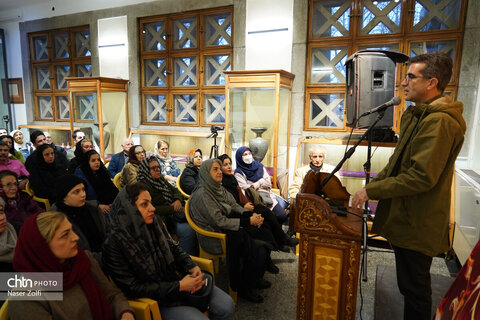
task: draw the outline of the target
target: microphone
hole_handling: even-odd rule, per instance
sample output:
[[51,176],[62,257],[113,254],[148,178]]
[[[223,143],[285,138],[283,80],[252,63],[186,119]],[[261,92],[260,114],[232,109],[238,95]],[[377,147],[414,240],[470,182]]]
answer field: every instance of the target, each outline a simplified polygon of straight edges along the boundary
[[371,114],[373,113],[385,111],[388,108],[401,103],[401,99],[400,98],[395,96],[392,99],[385,103],[368,111],[363,113],[360,117],[360,118]]

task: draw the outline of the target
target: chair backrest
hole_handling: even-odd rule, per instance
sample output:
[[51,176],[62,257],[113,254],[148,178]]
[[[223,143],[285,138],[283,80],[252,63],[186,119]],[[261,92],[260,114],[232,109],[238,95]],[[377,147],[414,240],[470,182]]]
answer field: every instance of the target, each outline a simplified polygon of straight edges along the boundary
[[122,189],[123,185],[122,187],[122,172],[120,172],[116,174],[113,180],[113,183],[119,190]]
[[9,319],[8,310],[8,300],[6,300],[3,304],[0,310],[0,320],[7,320]]
[[176,182],[176,186],[177,188],[184,197],[186,199],[190,198],[190,195],[185,193],[182,189],[180,183],[180,179],[182,174],[180,174],[177,178]]
[[34,201],[39,202],[44,204],[46,210],[47,212],[50,208],[50,203],[48,199],[38,197],[34,194],[34,190],[31,188],[29,179],[27,181],[24,192],[25,192],[30,195],[33,199]]

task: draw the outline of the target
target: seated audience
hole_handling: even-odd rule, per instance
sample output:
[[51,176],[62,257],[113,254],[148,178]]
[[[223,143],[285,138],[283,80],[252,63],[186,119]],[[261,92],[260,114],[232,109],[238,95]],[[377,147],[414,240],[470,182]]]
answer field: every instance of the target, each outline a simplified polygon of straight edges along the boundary
[[[264,219],[264,224],[268,230],[263,231],[262,228],[249,228],[249,233],[255,238],[270,242],[274,247],[275,249],[287,252],[289,251],[289,246],[294,247],[299,243],[298,239],[289,237],[283,230],[282,227],[270,209],[261,204],[255,204],[244,192],[239,186],[232,169],[232,160],[226,153],[217,158],[222,162],[222,186],[234,197],[236,202],[241,205],[247,210],[261,214]],[[271,269],[268,271],[273,271],[277,267],[273,267],[273,262],[267,258],[267,269]]]
[[74,145],[67,152],[67,160],[70,161],[75,157],[75,154],[74,153],[76,149],[76,144],[80,141],[86,138],[86,137],[85,133],[81,130],[77,129],[78,130],[74,130],[72,136]]
[[54,189],[57,179],[61,176],[65,175],[66,171],[55,164],[56,161],[53,147],[48,144],[43,144],[37,150],[36,155],[38,158],[36,162],[37,164],[30,173],[29,182],[30,180],[30,186],[33,190],[36,196],[48,199],[51,205],[55,202],[56,198]]
[[78,237],[72,229],[72,225],[62,212],[46,212],[30,217],[26,222],[19,235],[13,261],[13,265],[16,272],[57,272],[63,274],[63,299],[59,301],[48,300],[26,301],[13,300],[9,301],[8,310],[10,319],[67,319],[71,320],[80,319],[109,319],[134,320],[134,314],[122,292],[112,284],[102,271],[92,255],[77,246]]
[[198,171],[203,161],[202,156],[202,151],[199,149],[195,150],[191,150],[187,156],[187,163],[185,168],[180,177],[180,187],[186,194],[190,195],[193,191],[198,182]]
[[109,214],[110,206],[118,193],[118,188],[114,185],[106,168],[100,159],[100,155],[94,150],[90,150],[84,155],[82,164],[75,170],[75,175],[81,178],[85,181],[86,191],[86,200],[97,200],[100,208],[104,214]]
[[271,191],[271,178],[262,163],[253,160],[252,152],[248,147],[244,146],[238,148],[235,155],[237,167],[235,171],[235,175],[240,187],[244,190],[251,187],[260,192],[262,192],[271,199],[271,204],[267,204],[269,209],[271,209],[281,224],[289,218],[286,212],[278,200],[284,202],[285,200],[281,199],[277,199],[277,195]]
[[61,158],[65,160],[65,166],[67,166],[69,161],[68,161],[67,157],[67,153],[65,149],[61,147],[55,145],[50,134],[48,132],[44,132],[46,144],[50,145],[53,147],[56,154],[62,154],[64,157]]
[[79,236],[78,244],[82,249],[91,251],[96,259],[100,261],[102,245],[106,238],[108,232],[106,219],[103,213],[100,209],[95,201],[86,201],[85,182],[75,175],[64,175],[58,179],[55,188],[56,200],[55,204],[51,207],[50,211],[60,211],[65,213],[73,227],[74,232]]
[[180,175],[181,171],[176,163],[169,154],[169,144],[164,140],[160,140],[155,144],[154,151],[155,155],[159,158],[161,167],[161,173],[163,177],[173,185],[175,186],[177,177]]
[[140,162],[137,180],[145,184],[149,188],[149,192],[152,198],[152,203],[155,208],[155,213],[167,226],[170,233],[176,234],[179,238],[179,244],[183,250],[189,254],[194,255],[198,254],[198,245],[195,232],[190,226],[186,220],[184,209],[183,198],[179,190],[168,183],[161,174],[159,162],[157,156],[152,156]]
[[9,158],[13,160],[17,160],[24,164],[25,162],[23,154],[19,151],[15,150],[14,145],[14,141],[12,136],[8,135],[2,135],[4,136],[0,136],[0,141],[3,141],[7,143],[10,149],[9,150]]
[[129,149],[129,155],[128,160],[121,172],[122,177],[121,182],[122,188],[124,185],[131,184],[137,182],[138,168],[141,161],[145,159],[146,154],[144,148],[140,145],[135,145]]
[[[203,287],[205,283],[204,276],[200,269],[171,237],[162,221],[154,214],[155,210],[147,186],[137,182],[122,189],[112,205],[111,220],[112,231],[104,245],[103,257],[105,268],[118,287],[130,298],[148,297],[159,302],[161,315],[163,320],[176,319],[208,319],[201,311],[187,304],[185,297],[196,292]],[[212,294],[210,298],[208,311],[211,319],[229,319],[235,308],[232,299],[224,292],[214,285]]]
[[[42,145],[46,143],[46,138],[43,132],[38,130],[34,130],[30,135],[30,139],[35,149],[39,148]],[[68,162],[66,158],[66,155],[62,147],[63,152],[55,149],[56,165],[62,169],[66,169],[68,165]],[[30,156],[25,160],[25,165],[26,169],[30,172],[35,165],[36,167],[36,161],[38,157],[37,156],[31,157]],[[31,154],[35,154],[36,150],[31,153]]]
[[[316,172],[323,172],[328,173],[332,172],[335,167],[331,165],[324,163],[326,155],[325,149],[319,145],[311,147],[309,154],[310,163],[308,165],[298,168],[295,172],[293,181],[289,187],[288,190],[290,198],[295,198],[301,187],[304,179],[308,171],[312,170]],[[335,174],[338,176],[338,173]]]
[[84,154],[89,151],[94,149],[93,141],[85,138],[76,143],[74,154],[75,155],[74,157],[70,162],[68,166],[67,172],[70,174],[74,174],[75,171],[77,167],[79,167],[83,160]]
[[24,166],[20,161],[16,160],[9,159],[9,147],[7,143],[3,141],[0,141],[0,171],[9,170],[15,172],[18,177],[20,181],[19,185],[20,189],[25,189],[26,184],[28,180],[29,173]]
[[5,202],[4,210],[8,220],[15,228],[18,232],[25,221],[30,215],[44,211],[32,198],[31,196],[24,192],[19,190],[18,176],[15,172],[8,170],[0,171],[0,196]]
[[129,158],[128,153],[130,149],[134,144],[132,140],[128,138],[125,138],[121,146],[123,150],[121,152],[114,154],[111,158],[108,168],[108,170],[112,178],[121,171],[124,166],[128,161]]
[[13,272],[12,262],[14,254],[16,244],[17,240],[17,233],[12,225],[8,221],[4,210],[5,206],[5,201],[0,197],[0,272]]
[[14,130],[9,134],[13,137],[14,141],[14,148],[22,153],[25,159],[29,156],[32,151],[33,153],[33,148],[30,143],[26,142],[23,141],[24,137],[23,133],[19,130]]
[[[227,247],[226,251],[230,286],[234,291],[238,291],[239,296],[255,303],[263,303],[263,298],[256,288],[269,288],[272,284],[263,278],[267,252],[264,244],[253,240],[246,230],[249,226],[261,227],[263,219],[260,214],[252,213],[236,203],[232,195],[221,186],[222,179],[221,162],[217,159],[208,159],[202,163],[199,172],[199,184],[191,195],[189,208],[191,217],[198,226],[209,231],[226,233],[227,241]],[[222,254],[222,247],[219,239],[204,236],[199,234],[198,239],[203,249],[212,254]]]

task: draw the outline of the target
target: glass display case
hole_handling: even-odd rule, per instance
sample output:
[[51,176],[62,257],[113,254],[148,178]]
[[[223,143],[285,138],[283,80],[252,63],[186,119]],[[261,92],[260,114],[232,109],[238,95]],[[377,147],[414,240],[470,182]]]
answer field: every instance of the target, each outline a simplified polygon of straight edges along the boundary
[[71,145],[72,141],[71,132],[71,128],[65,122],[63,126],[58,126],[37,124],[31,125],[19,125],[18,128],[22,133],[24,142],[30,142],[30,133],[34,131],[39,130],[45,133],[48,132],[52,138],[53,143],[57,146],[62,147],[68,150],[72,147]]
[[242,146],[250,146],[255,159],[263,164],[272,177],[272,185],[277,186],[277,178],[283,175],[288,170],[290,123],[290,113],[292,96],[291,92],[294,74],[281,70],[257,70],[253,71],[224,71],[226,81],[225,88],[225,103],[228,107],[226,111],[225,144],[226,151],[235,162],[235,151]]
[[71,128],[78,128],[84,131],[88,137],[92,139],[95,145],[100,151],[102,160],[122,150],[121,145],[125,137],[129,136],[130,133],[128,111],[128,80],[100,77],[72,77],[67,79],[67,84],[69,99],[70,121]]

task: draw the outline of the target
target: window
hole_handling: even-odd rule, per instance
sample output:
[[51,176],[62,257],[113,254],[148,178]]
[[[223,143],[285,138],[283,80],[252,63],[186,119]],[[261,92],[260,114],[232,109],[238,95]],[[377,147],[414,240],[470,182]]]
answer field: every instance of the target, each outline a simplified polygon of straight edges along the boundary
[[225,120],[225,79],[222,71],[232,70],[233,31],[233,11],[232,7],[226,7],[185,13],[141,18],[139,20],[141,59],[142,124],[205,126],[215,124],[223,124]]
[[[345,65],[347,57],[359,50],[370,49],[399,51],[411,56],[429,52],[442,51],[451,56],[454,61],[454,73],[445,93],[455,98],[457,87],[461,42],[463,38],[463,25],[466,8],[466,0],[310,0],[309,11],[308,47],[306,73],[305,130],[330,131],[344,131],[346,122],[345,97]],[[406,68],[402,67],[397,75],[397,85],[405,75]],[[401,110],[396,110],[396,125],[397,127]],[[402,91],[396,94],[403,95]]]
[[28,34],[30,46],[30,54],[32,78],[33,79],[35,120],[60,121],[69,121],[69,108],[66,77],[85,77],[92,76],[89,26],[82,26],[73,28],[53,30],[32,33]]

